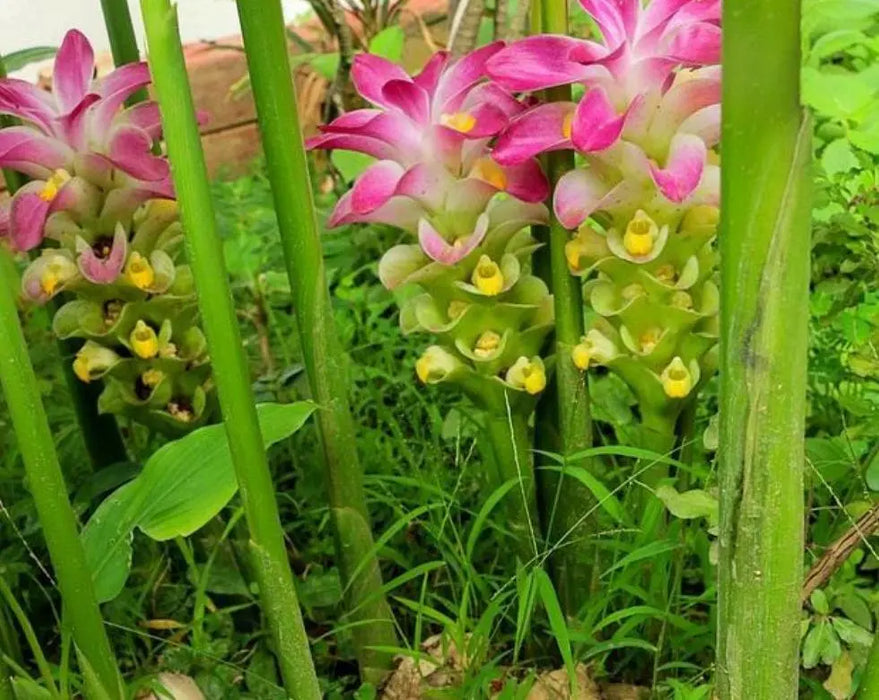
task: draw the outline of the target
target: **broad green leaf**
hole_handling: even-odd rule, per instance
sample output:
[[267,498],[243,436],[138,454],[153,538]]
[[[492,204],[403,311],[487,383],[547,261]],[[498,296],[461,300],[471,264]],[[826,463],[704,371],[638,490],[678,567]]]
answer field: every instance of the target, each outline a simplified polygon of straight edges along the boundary
[[21,677],[13,677],[11,680],[15,700],[52,700],[53,696],[52,693],[32,680]]
[[10,73],[20,70],[30,64],[46,60],[55,56],[58,48],[49,46],[38,46],[16,51],[2,56],[3,64],[7,72]]
[[830,618],[834,629],[840,638],[850,647],[860,646],[866,652],[871,646],[873,642],[873,635],[868,631],[850,620],[840,617]]
[[830,607],[825,593],[821,589],[817,589],[810,595],[810,602],[813,609],[820,615],[828,615],[830,611]]
[[827,175],[830,177],[840,173],[844,173],[859,167],[859,162],[853,151],[849,142],[843,138],[835,140],[826,146],[821,156],[821,162]]
[[821,60],[849,48],[854,45],[865,43],[869,41],[868,36],[861,31],[851,29],[841,29],[825,34],[817,39],[808,54],[808,61],[814,65]]
[[865,480],[869,489],[873,491],[879,491],[879,453],[877,453],[870,462],[865,472]]
[[391,25],[376,34],[369,43],[369,52],[382,57],[392,62],[399,64],[402,58],[405,41],[405,31],[398,25]]
[[837,635],[828,620],[822,619],[815,624],[809,631],[803,643],[803,667],[807,669],[813,668],[820,663],[828,665],[834,663],[841,653],[841,646]]
[[679,492],[671,486],[663,485],[656,489],[656,495],[664,504],[671,514],[678,518],[687,519],[706,518],[712,527],[718,523],[719,519],[718,510],[719,506],[717,497],[701,489],[694,489],[683,492]]
[[[82,539],[95,584],[97,597],[102,603],[114,599],[123,588],[130,568],[132,535],[137,527],[155,540],[165,540],[192,534],[217,514],[229,501],[237,490],[236,478],[224,426],[220,424],[199,429],[179,440],[164,445],[148,460],[139,476],[110,495],[98,508],[82,532]],[[315,409],[311,402],[300,402],[286,405],[266,404],[257,407],[261,430],[266,447],[281,441],[298,430]]]
[[804,103],[814,108],[819,114],[842,119],[853,119],[863,110],[872,104],[876,90],[869,83],[865,76],[849,72],[833,73],[820,71],[812,67],[805,67],[802,71],[802,98]]

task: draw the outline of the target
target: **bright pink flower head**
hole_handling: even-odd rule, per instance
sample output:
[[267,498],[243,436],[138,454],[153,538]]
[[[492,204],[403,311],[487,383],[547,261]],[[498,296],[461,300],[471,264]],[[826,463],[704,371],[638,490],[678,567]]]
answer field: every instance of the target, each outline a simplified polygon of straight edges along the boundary
[[45,220],[51,213],[68,208],[82,189],[82,178],[103,189],[128,188],[134,205],[154,196],[173,197],[169,168],[165,159],[152,153],[152,147],[161,130],[158,106],[148,101],[125,110],[125,100],[151,81],[146,63],[128,64],[99,79],[93,79],[95,68],[93,51],[87,39],[78,31],[72,30],[66,34],[55,60],[52,92],[46,92],[25,81],[14,79],[0,80],[0,113],[18,117],[24,124],[0,130],[0,166],[24,173],[38,183],[13,200],[9,230],[13,245],[25,251],[35,247],[42,239]]
[[[378,222],[392,224],[417,234],[428,255],[445,264],[452,264],[471,252],[486,235],[486,208],[498,192],[504,192],[524,203],[542,202],[548,195],[548,184],[536,160],[527,158],[510,165],[501,165],[492,158],[489,143],[526,107],[506,90],[485,80],[485,62],[504,47],[501,41],[479,49],[453,62],[446,51],[435,54],[418,76],[410,77],[397,65],[371,54],[356,55],[351,76],[356,89],[376,108],[356,110],[321,128],[323,134],[308,141],[309,148],[354,150],[374,157],[378,160],[358,177],[351,190],[341,198],[329,222],[333,226],[356,222]],[[534,218],[532,210],[524,218]]]
[[578,82],[590,87],[604,87],[613,102],[623,101],[627,104],[641,94],[659,87],[667,88],[673,71],[677,67],[694,68],[718,63],[720,59],[720,0],[652,0],[645,6],[638,0],[579,0],[582,6],[596,22],[603,35],[601,43],[554,35],[542,35],[526,38],[499,52],[488,63],[488,72],[495,81],[514,91],[531,91]]
[[587,91],[579,103],[561,102],[540,105],[515,118],[497,140],[493,158],[505,165],[517,164],[549,150],[575,149],[586,157],[592,172],[574,171],[561,180],[554,196],[556,214],[562,222],[573,229],[594,211],[617,208],[627,212],[632,201],[656,198],[656,210],[674,210],[695,200],[716,203],[716,167],[709,165],[708,151],[719,140],[720,112],[720,70],[718,65],[720,42],[720,0],[653,0],[643,8],[639,0],[580,0],[602,30],[603,43],[550,35],[530,37],[501,51],[488,62],[489,75],[509,89],[532,90],[575,82],[583,83]]

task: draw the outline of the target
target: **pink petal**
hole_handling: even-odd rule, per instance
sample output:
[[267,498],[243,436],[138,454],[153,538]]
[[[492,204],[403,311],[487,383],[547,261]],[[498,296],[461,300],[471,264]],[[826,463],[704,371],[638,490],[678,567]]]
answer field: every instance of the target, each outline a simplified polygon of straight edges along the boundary
[[73,212],[77,218],[94,216],[100,203],[103,198],[99,190],[93,185],[81,177],[74,176],[60,187],[51,202],[49,212],[66,211]]
[[464,134],[469,139],[479,139],[497,135],[501,130],[505,128],[508,122],[508,118],[502,110],[491,104],[482,104],[469,113],[475,118],[475,123],[472,129]]
[[689,66],[709,65],[719,63],[721,47],[721,30],[718,26],[707,23],[697,23],[684,26],[669,36],[664,36],[663,41],[667,46],[666,52],[669,57]]
[[398,184],[404,173],[404,168],[395,161],[385,160],[373,164],[358,177],[351,191],[351,211],[357,214],[363,214],[370,213],[386,203],[394,194]]
[[571,144],[570,135],[565,134],[565,121],[575,112],[575,105],[567,102],[554,102],[534,107],[513,120],[497,140],[492,156],[499,164],[508,165],[525,162],[539,153],[570,148]]
[[[491,184],[475,177],[469,177],[452,181],[447,188],[446,197],[442,213],[447,214],[458,223],[462,221],[467,222],[463,224],[469,229],[470,223],[485,210],[489,202],[498,192],[498,188]],[[457,231],[461,236],[470,231],[463,232]]]
[[601,31],[606,44],[610,47],[615,47],[626,42],[629,38],[634,39],[635,27],[640,7],[639,0],[579,0],[581,6],[597,23]]
[[568,229],[577,229],[593,212],[597,211],[602,200],[608,193],[610,188],[603,178],[590,170],[576,169],[565,173],[556,185],[553,204],[555,213],[559,221]]
[[577,106],[572,123],[572,140],[575,147],[581,152],[586,153],[603,150],[609,147],[618,140],[622,132],[628,111],[619,116],[603,88],[594,88],[589,90]]
[[99,258],[92,248],[79,239],[77,243],[77,249],[80,254],[77,261],[80,271],[85,278],[96,284],[110,284],[118,278],[122,270],[127,255],[128,239],[121,227],[117,227],[112,242],[109,254],[104,258]]
[[32,128],[24,126],[16,126],[0,129],[0,167],[10,168],[38,178],[45,178],[56,169],[69,166],[73,153],[64,143],[57,139],[45,136]]
[[527,108],[525,104],[514,97],[508,90],[493,82],[483,82],[476,86],[468,92],[466,98],[461,105],[462,111],[473,111],[486,103],[501,111],[508,119],[523,113]]
[[163,158],[152,153],[152,140],[146,132],[132,125],[124,125],[115,128],[109,139],[107,155],[115,165],[133,177],[148,181],[159,180],[168,176],[169,168],[167,161]]
[[90,86],[94,71],[94,55],[91,45],[83,34],[77,30],[69,30],[65,37],[55,59],[53,77],[53,91],[57,99],[61,112],[66,113],[72,111],[85,96]]
[[13,196],[10,211],[10,236],[13,246],[20,251],[29,251],[39,246],[43,239],[45,222],[49,212],[50,203],[40,197],[37,191],[41,190],[44,183],[40,182],[33,182],[21,189]]
[[651,137],[655,139],[669,140],[685,119],[702,108],[721,103],[720,69],[706,68],[697,72],[705,78],[695,77],[676,84],[662,97],[656,114],[650,128]]
[[440,76],[445,69],[451,54],[447,51],[438,51],[432,55],[425,66],[419,74],[413,78],[413,82],[420,87],[425,90],[428,94],[433,95],[436,89]]
[[7,199],[0,202],[0,239],[9,236],[11,223],[10,216],[10,208],[11,204],[9,200]]
[[680,126],[680,132],[694,135],[700,138],[708,147],[712,147],[719,143],[721,134],[721,104],[715,104],[704,108],[696,112],[686,119]]
[[94,89],[102,98],[121,95],[125,99],[139,89],[148,85],[151,81],[149,69],[146,62],[140,62],[123,65],[95,82]]
[[665,24],[681,7],[692,0],[651,0],[647,5],[642,15],[641,23],[639,29],[642,36]]
[[688,134],[678,134],[672,139],[669,156],[665,168],[659,168],[654,163],[650,163],[650,173],[657,186],[666,198],[677,203],[684,201],[697,187],[701,179],[705,165],[707,149],[704,142],[699,137]]
[[0,81],[0,113],[12,115],[37,124],[47,133],[51,133],[51,122],[57,113],[50,94],[25,81],[11,78]]
[[428,209],[439,210],[443,205],[448,191],[453,181],[452,177],[443,165],[432,163],[418,163],[407,171],[398,182],[395,194],[412,198]]
[[506,192],[522,201],[532,203],[545,201],[550,194],[550,185],[540,166],[536,160],[532,159],[520,164],[509,166],[503,168],[507,181]]
[[351,79],[357,91],[366,99],[376,105],[387,107],[382,91],[386,83],[392,80],[411,80],[404,70],[395,64],[381,57],[372,54],[364,53],[355,55],[351,71]]
[[[385,153],[406,153],[417,156],[421,151],[422,132],[405,116],[398,113],[388,113],[372,109],[352,111],[341,116],[328,125],[320,128],[326,134],[345,134],[360,137],[366,137],[386,144]],[[320,137],[308,141],[309,147],[328,148],[321,145]],[[369,153],[383,159],[392,156]],[[379,148],[373,144],[366,144],[374,149]],[[346,148],[343,146],[331,146],[338,148]],[[356,147],[349,150],[361,150]]]
[[158,140],[161,136],[161,132],[162,128],[160,111],[157,103],[153,101],[145,101],[125,110],[120,117],[120,123],[128,123],[139,128],[144,131],[154,140]]
[[395,226],[405,230],[414,230],[417,221],[424,212],[423,208],[415,201],[406,197],[395,196],[390,198],[385,204],[368,213],[362,214],[353,211],[352,204],[352,191],[348,191],[340,198],[327,222],[329,228],[357,222],[381,223]]
[[466,257],[470,253],[482,242],[488,230],[489,218],[487,214],[481,214],[477,220],[473,231],[464,241],[449,244],[426,219],[422,218],[418,224],[418,231],[419,243],[426,254],[435,261],[445,265],[452,265]]
[[385,104],[389,107],[394,107],[414,121],[420,124],[424,124],[428,122],[430,115],[430,99],[428,93],[408,79],[402,80],[390,80],[383,86],[381,94]]
[[57,124],[69,146],[77,150],[82,150],[86,147],[87,137],[86,128],[88,124],[88,118],[92,107],[96,102],[100,101],[100,97],[93,92],[85,96],[72,110],[58,119]]
[[490,77],[504,87],[515,92],[536,90],[581,81],[591,73],[586,63],[606,56],[608,50],[595,43],[558,35],[537,35],[523,39],[501,50],[487,62],[486,69]]
[[473,50],[449,66],[440,78],[435,95],[435,103],[441,112],[455,111],[463,99],[466,92],[486,76],[486,62],[504,48],[504,42],[498,41]]
[[318,149],[327,150],[348,150],[363,153],[379,159],[387,159],[394,158],[397,153],[396,149],[387,143],[371,137],[351,134],[342,134],[330,133],[306,139],[306,147],[310,150]]

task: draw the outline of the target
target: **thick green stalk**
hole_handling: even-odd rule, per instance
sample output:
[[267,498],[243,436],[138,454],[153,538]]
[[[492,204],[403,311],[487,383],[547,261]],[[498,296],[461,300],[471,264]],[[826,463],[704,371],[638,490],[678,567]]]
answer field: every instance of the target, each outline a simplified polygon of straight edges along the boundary
[[298,321],[302,351],[312,394],[321,409],[317,414],[331,514],[335,528],[338,563],[348,594],[348,607],[353,611],[354,635],[362,677],[372,680],[383,674],[392,660],[387,655],[366,648],[372,646],[394,646],[396,641],[391,612],[381,591],[382,583],[378,562],[374,557],[364,566],[362,559],[374,550],[357,447],[356,430],[348,398],[349,384],[346,357],[338,343],[325,272],[320,232],[316,220],[307,161],[301,135],[280,0],[238,0],[238,10],[280,233]]
[[799,104],[800,38],[800,0],[731,0],[723,5],[723,76],[721,270],[720,538],[717,691],[721,700],[784,700],[797,697],[800,596],[803,573],[803,484],[805,396],[807,363],[810,230],[809,173],[810,127]]
[[[127,0],[101,0],[101,5],[107,31],[110,42],[114,63],[117,67],[140,61],[140,55]],[[126,102],[130,105],[147,99],[148,94],[145,88],[134,93]]]
[[518,483],[505,497],[507,517],[506,527],[512,532],[517,555],[524,565],[536,561],[540,555],[540,532],[534,474],[527,421],[520,414],[500,414],[486,415],[486,429],[492,446],[499,482],[495,487],[514,479]]
[[93,590],[91,576],[79,537],[76,519],[68,499],[66,486],[54,447],[54,442],[40,397],[39,385],[30,362],[23,332],[19,321],[13,291],[6,285],[0,285],[0,327],[4,335],[3,351],[0,355],[0,379],[25,467],[27,477],[61,593],[65,613],[72,625],[75,642],[111,698],[122,698],[124,694],[121,677],[106,635],[102,618]]
[[321,696],[286,551],[273,483],[257,419],[251,383],[217,229],[206,167],[179,34],[176,10],[168,0],[141,0],[156,94],[161,108],[164,133],[181,210],[187,252],[196,285],[203,326],[209,347],[221,409],[250,533],[250,546],[260,590],[260,600],[272,633],[274,649],[288,694],[297,699],[318,700]]
[[[589,396],[585,376],[572,362],[572,351],[584,333],[581,281],[570,273],[565,254],[565,246],[569,239],[569,233],[553,214],[549,229],[550,288],[554,296],[555,310],[555,354],[556,358],[554,388],[557,400],[558,448],[565,456],[586,449],[592,446],[592,430]],[[573,544],[563,548],[553,559],[554,579],[564,606],[568,615],[574,615],[588,596],[594,548],[588,537],[590,525],[581,515],[588,510],[591,499],[589,491],[578,481],[563,472],[559,474],[542,473],[540,481],[542,513],[541,518],[546,525],[547,542],[551,545],[555,536],[580,523],[573,535]],[[543,0],[540,5],[542,31],[547,33],[568,34],[567,0]],[[548,176],[553,188],[562,175],[574,167],[573,154],[567,150],[548,154],[545,161]],[[547,90],[548,101],[571,101],[570,85]]]
[[879,634],[875,634],[874,639],[864,672],[859,685],[857,696],[858,700],[866,700],[879,697]]

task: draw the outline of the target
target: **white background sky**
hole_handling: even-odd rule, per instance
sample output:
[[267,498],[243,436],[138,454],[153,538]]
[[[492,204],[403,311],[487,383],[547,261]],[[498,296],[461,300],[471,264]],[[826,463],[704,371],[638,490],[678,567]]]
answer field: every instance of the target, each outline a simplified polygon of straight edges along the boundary
[[[0,54],[40,45],[59,45],[66,31],[71,28],[77,28],[87,35],[98,53],[109,49],[109,41],[104,27],[99,0],[0,0]],[[237,14],[234,0],[178,0],[181,34],[185,42],[216,38],[239,34]],[[285,16],[288,22],[307,11],[308,7],[306,0],[282,0]],[[144,45],[143,29],[139,11],[139,0],[128,0],[142,52]],[[38,68],[33,67],[18,76],[30,79],[36,75]]]

